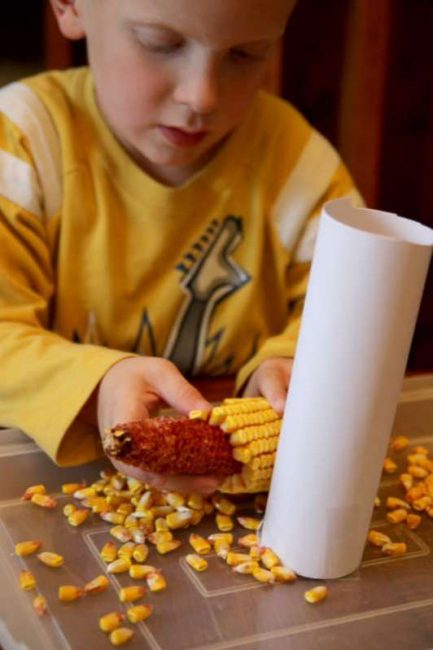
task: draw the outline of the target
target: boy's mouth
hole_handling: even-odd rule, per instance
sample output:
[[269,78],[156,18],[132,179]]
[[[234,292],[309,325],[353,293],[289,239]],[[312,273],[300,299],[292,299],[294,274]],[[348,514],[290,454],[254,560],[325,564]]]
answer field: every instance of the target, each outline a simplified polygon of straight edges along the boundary
[[161,125],[159,125],[159,130],[165,140],[172,144],[182,147],[192,147],[196,145],[204,139],[208,132],[203,130],[199,131],[186,131],[176,127]]

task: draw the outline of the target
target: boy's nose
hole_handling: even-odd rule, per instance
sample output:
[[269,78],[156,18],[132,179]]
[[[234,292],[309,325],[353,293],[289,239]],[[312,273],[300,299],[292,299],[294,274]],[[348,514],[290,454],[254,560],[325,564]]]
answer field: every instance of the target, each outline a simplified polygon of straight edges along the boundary
[[183,72],[176,86],[174,94],[174,98],[176,102],[186,105],[194,112],[200,114],[208,114],[213,112],[218,103],[219,91],[219,82],[217,70],[212,66],[189,66]]

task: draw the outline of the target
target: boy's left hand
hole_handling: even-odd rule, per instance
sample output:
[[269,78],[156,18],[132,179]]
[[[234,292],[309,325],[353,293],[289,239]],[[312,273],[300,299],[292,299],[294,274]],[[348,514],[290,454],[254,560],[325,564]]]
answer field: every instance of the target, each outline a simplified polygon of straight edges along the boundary
[[274,409],[280,414],[283,413],[287,395],[293,364],[293,358],[268,358],[261,363],[250,377],[243,392],[244,397],[262,396],[266,398]]

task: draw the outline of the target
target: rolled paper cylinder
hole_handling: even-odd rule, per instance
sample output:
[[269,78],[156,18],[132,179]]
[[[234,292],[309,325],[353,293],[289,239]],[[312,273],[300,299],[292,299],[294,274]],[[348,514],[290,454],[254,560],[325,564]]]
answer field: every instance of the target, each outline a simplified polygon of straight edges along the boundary
[[336,578],[350,573],[358,567],[361,561],[387,446],[391,431],[433,245],[433,231],[421,224],[381,211],[354,208],[346,198],[326,203],[322,213],[295,360],[261,537],[261,544],[272,547],[285,564],[301,575],[313,578]]

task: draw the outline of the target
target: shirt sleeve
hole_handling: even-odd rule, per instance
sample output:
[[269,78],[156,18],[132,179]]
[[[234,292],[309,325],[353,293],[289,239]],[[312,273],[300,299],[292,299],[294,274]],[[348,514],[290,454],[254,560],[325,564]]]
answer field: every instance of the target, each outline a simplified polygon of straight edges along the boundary
[[69,341],[50,330],[55,296],[55,279],[53,246],[49,245],[52,238],[43,205],[43,191],[28,141],[16,125],[0,113],[0,391],[0,426],[18,427],[30,436],[53,460],[62,465],[74,465],[92,460],[102,453],[97,430],[79,419],[79,413],[103,376],[113,364],[131,354],[92,345],[81,345]]
[[344,165],[340,160],[325,190],[320,197],[302,218],[302,227],[294,245],[291,257],[291,262],[287,270],[286,283],[288,302],[288,320],[286,326],[282,332],[267,339],[257,352],[240,370],[237,376],[235,389],[238,393],[245,384],[250,376],[262,362],[269,358],[278,357],[293,358],[295,354],[301,323],[303,308],[320,217],[323,205],[329,200],[345,197],[350,197],[355,205],[362,206],[363,201]]

